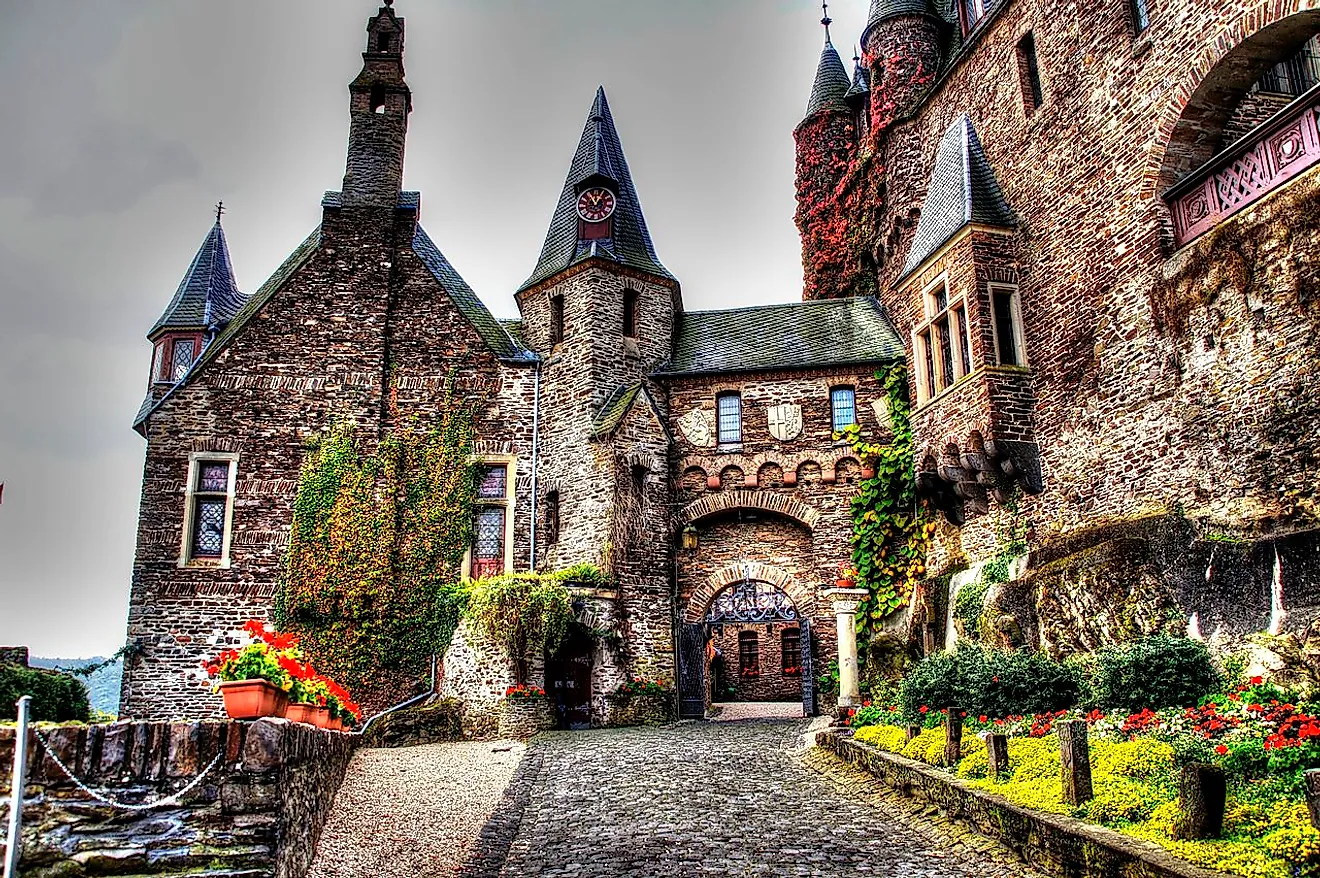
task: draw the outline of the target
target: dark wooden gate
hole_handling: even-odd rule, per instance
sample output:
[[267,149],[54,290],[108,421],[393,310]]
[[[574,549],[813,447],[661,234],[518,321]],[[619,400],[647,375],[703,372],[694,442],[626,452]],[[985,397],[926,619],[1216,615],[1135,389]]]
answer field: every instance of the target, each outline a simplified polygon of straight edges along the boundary
[[708,626],[703,623],[684,623],[680,631],[679,654],[679,719],[702,719],[705,715],[707,701],[706,680],[706,648],[708,640]]
[[553,656],[547,656],[545,674],[547,695],[555,704],[561,728],[579,729],[589,727],[591,720],[591,684],[593,649],[593,643],[583,636],[568,639]]

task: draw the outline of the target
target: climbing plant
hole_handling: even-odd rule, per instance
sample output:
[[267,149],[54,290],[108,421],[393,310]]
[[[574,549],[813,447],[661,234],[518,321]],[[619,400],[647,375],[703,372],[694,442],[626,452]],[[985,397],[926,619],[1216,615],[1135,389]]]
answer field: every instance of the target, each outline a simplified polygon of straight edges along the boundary
[[378,676],[420,678],[429,671],[431,657],[446,648],[467,598],[458,579],[462,556],[470,543],[475,476],[472,458],[473,420],[471,409],[451,399],[429,430],[414,421],[398,427],[383,438],[373,454],[365,454],[353,425],[339,425],[308,440],[293,517],[289,547],[276,601],[276,622],[281,628],[297,633],[316,664],[353,691],[381,684]]
[[859,457],[874,469],[874,476],[863,480],[850,508],[853,526],[853,565],[857,574],[857,586],[870,592],[858,609],[857,624],[860,641],[869,641],[885,618],[905,604],[915,583],[924,576],[927,548],[936,525],[924,504],[917,499],[907,369],[898,364],[877,375],[883,382],[889,406],[894,439],[887,445],[866,440],[857,424],[846,428],[841,434]]

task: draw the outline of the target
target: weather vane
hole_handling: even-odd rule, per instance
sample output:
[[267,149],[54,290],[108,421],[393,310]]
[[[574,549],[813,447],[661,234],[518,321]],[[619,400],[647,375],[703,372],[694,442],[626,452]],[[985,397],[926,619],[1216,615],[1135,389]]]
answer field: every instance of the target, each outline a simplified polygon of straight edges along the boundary
[[219,201],[216,206],[216,221],[218,225],[221,221],[221,218],[225,211],[223,201]]
[[832,20],[828,13],[828,4],[827,0],[822,0],[823,17],[821,22],[825,29],[827,42],[830,42],[830,34],[829,30]]

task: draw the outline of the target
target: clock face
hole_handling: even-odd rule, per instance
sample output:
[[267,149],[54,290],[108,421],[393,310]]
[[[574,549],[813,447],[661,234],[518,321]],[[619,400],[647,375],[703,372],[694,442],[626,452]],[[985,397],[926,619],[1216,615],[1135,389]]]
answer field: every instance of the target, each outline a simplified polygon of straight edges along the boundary
[[596,187],[584,191],[578,199],[577,208],[580,217],[586,222],[595,223],[603,222],[613,214],[616,206],[616,199],[613,193],[603,187]]

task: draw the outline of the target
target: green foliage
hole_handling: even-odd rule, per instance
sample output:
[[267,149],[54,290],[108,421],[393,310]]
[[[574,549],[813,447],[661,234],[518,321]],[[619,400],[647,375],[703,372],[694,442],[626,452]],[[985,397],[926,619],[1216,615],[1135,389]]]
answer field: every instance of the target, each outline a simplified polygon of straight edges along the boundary
[[1129,644],[1102,649],[1096,656],[1095,697],[1100,706],[1107,709],[1133,712],[1143,709],[1196,706],[1205,693],[1217,691],[1222,682],[1205,645],[1190,639],[1159,634],[1147,637]]
[[532,573],[502,575],[479,580],[472,584],[465,613],[487,637],[504,647],[516,664],[518,684],[525,684],[531,661],[542,653],[555,650],[564,641],[576,619],[570,594],[564,583],[564,573],[545,575]]
[[33,657],[29,659],[29,667],[58,670],[80,678],[87,689],[93,710],[109,715],[112,721],[118,712],[123,666],[123,655],[133,653],[137,647],[126,647],[110,658],[98,657],[77,659]]
[[[991,718],[1004,718],[1012,715],[1046,713],[1071,708],[1076,704],[1079,692],[1076,678],[1070,670],[1042,653],[1021,651],[1007,652],[964,643],[954,652],[937,653],[921,661],[904,679],[900,692],[900,708],[905,721],[919,722],[930,713],[951,706],[959,706],[973,716],[985,715]],[[923,706],[929,708],[925,714],[920,711]]]
[[471,408],[451,399],[431,430],[408,423],[381,440],[374,455],[362,454],[352,426],[340,426],[309,440],[294,511],[289,550],[276,601],[276,622],[281,628],[298,633],[310,658],[352,691],[365,691],[389,678],[424,678],[433,657],[446,649],[467,596],[458,581],[460,562],[470,542],[475,476],[472,460],[473,424]]
[[850,507],[853,526],[853,560],[857,587],[867,589],[870,595],[864,599],[857,613],[858,636],[863,647],[885,618],[904,605],[915,583],[924,575],[927,547],[935,526],[923,504],[917,500],[907,367],[899,364],[877,376],[883,380],[894,434],[889,445],[867,441],[856,424],[837,435],[848,442],[861,461],[874,468],[875,476],[862,481]]
[[855,734],[856,740],[889,752],[901,752],[906,744],[906,734],[903,729],[888,725],[872,725],[857,730]]
[[849,720],[849,726],[855,729],[882,724],[893,720],[894,716],[887,708],[873,704],[858,708]]
[[991,580],[983,574],[976,581],[966,584],[958,590],[955,601],[954,612],[956,619],[961,625],[962,633],[969,638],[979,637],[980,621],[984,611],[986,598],[992,584]]
[[31,720],[46,722],[88,722],[91,718],[91,708],[87,690],[80,681],[69,675],[51,671],[26,668],[19,665],[0,665],[0,720],[17,720],[16,702],[24,695],[32,696],[30,714]]

